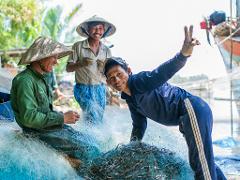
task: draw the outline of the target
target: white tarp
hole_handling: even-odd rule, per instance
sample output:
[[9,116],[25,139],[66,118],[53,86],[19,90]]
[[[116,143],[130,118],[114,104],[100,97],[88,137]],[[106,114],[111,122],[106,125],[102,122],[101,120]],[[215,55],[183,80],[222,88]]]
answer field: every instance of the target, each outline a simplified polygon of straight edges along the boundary
[[10,91],[12,82],[13,76],[11,73],[6,70],[2,68],[0,68],[0,92],[9,93]]

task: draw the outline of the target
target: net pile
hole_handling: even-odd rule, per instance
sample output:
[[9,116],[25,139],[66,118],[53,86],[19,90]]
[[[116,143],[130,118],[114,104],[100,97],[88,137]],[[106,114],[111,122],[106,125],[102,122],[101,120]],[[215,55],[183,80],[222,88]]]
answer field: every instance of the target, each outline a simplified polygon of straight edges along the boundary
[[159,179],[178,179],[176,180],[185,179],[193,179],[193,175],[191,170],[187,163],[179,157],[178,157],[172,152],[164,148],[160,149],[154,146],[139,142],[133,142],[127,145],[120,145],[115,149],[108,152],[95,159],[86,167],[82,167],[79,170],[79,174],[83,176],[86,179],[94,179],[98,180],[103,179],[129,179],[133,180],[142,179],[154,180]]
[[16,132],[14,127],[9,124],[0,124],[0,180],[43,180],[52,179],[64,180],[66,179],[77,180],[81,179],[75,172],[62,155],[58,153],[53,149],[46,147],[45,144],[35,138],[27,138],[20,132]]

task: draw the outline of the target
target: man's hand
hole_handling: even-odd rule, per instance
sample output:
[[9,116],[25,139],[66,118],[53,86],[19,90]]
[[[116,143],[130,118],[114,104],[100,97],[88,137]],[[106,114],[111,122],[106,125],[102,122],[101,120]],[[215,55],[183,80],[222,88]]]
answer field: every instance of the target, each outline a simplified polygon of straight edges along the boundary
[[103,69],[104,65],[104,62],[98,59],[97,62],[98,67],[102,69]]
[[80,116],[77,112],[71,111],[67,111],[69,112],[64,113],[64,123],[69,124],[75,124],[77,120],[78,121],[80,117]]
[[80,67],[83,67],[88,66],[93,64],[95,62],[91,59],[87,58],[83,58],[82,61],[79,61]]
[[97,61],[97,65],[98,69],[101,73],[103,73],[104,63],[105,62],[98,59]]
[[188,30],[188,27],[185,26],[184,28],[185,34],[185,38],[184,43],[182,47],[181,52],[184,56],[188,57],[189,55],[190,57],[193,51],[193,47],[197,45],[200,45],[200,42],[196,39],[192,37],[193,31],[193,27],[192,24]]
[[59,88],[56,88],[54,92],[56,94],[57,98],[58,99],[62,99],[66,97],[60,90]]
[[69,72],[73,72],[82,67],[88,66],[93,64],[95,62],[92,60],[87,58],[83,58],[81,61],[79,60],[75,62],[68,62],[66,67],[66,71]]

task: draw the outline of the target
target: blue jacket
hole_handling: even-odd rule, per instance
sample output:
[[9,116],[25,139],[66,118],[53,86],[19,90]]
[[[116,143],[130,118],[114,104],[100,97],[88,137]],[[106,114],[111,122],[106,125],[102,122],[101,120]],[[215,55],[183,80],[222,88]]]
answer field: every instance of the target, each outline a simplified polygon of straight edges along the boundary
[[147,126],[147,117],[159,123],[166,125],[179,125],[179,118],[184,112],[184,99],[192,95],[181,88],[168,84],[167,82],[173,75],[185,65],[187,58],[180,53],[173,58],[167,61],[152,71],[144,71],[134,75],[130,75],[128,81],[128,86],[132,96],[128,96],[126,93],[122,92],[122,98],[126,100],[130,110],[133,123],[133,128],[131,138],[131,140],[135,140],[132,138],[142,139]]

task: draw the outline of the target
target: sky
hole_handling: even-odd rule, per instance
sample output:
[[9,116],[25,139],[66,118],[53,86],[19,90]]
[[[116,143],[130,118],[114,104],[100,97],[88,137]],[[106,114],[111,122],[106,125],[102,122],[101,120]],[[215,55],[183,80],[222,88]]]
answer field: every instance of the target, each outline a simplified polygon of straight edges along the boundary
[[109,41],[113,44],[112,53],[115,56],[121,57],[127,61],[134,73],[144,70],[151,70],[167,60],[173,57],[176,53],[180,51],[184,38],[184,32],[183,27],[186,26],[194,25],[194,29],[193,36],[197,38],[201,43],[201,45],[194,48],[193,55],[189,58],[187,63],[184,68],[177,73],[182,76],[190,76],[200,74],[206,74],[210,79],[225,76],[226,74],[222,58],[218,49],[214,42],[213,38],[211,38],[212,46],[207,43],[206,32],[200,29],[200,23],[203,19],[203,16],[208,16],[216,10],[224,10],[229,17],[230,5],[229,0],[197,0],[173,0],[169,1],[151,0],[67,0],[53,0],[53,2],[62,4],[65,8],[65,12],[69,12],[72,7],[77,3],[83,3],[82,9],[73,23],[76,26],[86,19],[94,15],[101,16],[115,25],[117,29],[116,33],[107,39]]

